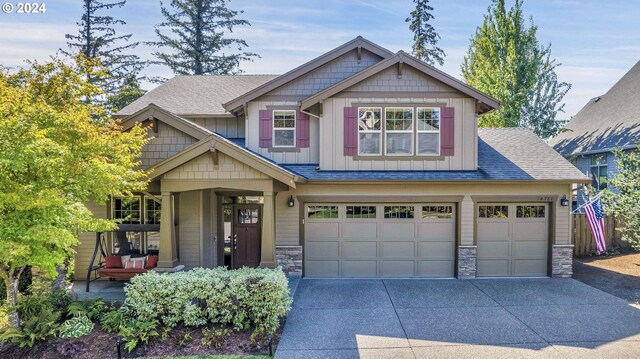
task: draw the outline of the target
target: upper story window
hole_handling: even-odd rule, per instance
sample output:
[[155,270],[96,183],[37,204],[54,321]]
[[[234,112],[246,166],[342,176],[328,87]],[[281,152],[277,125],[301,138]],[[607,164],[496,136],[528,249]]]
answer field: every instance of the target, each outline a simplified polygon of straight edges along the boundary
[[608,173],[607,164],[607,153],[602,153],[598,154],[591,155],[590,162],[590,173],[592,180],[592,187],[599,191],[606,189],[608,184],[607,171]]
[[417,153],[420,155],[440,155],[440,108],[417,108]]
[[358,108],[358,153],[361,155],[382,155],[382,146],[381,141],[382,133],[381,118],[382,108]]
[[413,154],[413,108],[409,107],[410,108],[385,108],[385,154],[394,156],[403,155],[405,156]]
[[295,137],[296,127],[296,110],[273,110],[273,147],[295,147],[296,141]]

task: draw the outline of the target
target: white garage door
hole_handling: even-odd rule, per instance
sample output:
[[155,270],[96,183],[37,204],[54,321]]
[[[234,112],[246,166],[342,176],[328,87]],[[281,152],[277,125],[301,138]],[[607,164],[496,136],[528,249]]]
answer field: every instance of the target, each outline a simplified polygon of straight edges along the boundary
[[477,223],[477,276],[547,276],[549,226],[548,204],[532,203],[518,203],[514,204],[496,203],[478,204]]
[[319,203],[305,205],[305,223],[304,274],[308,277],[454,277],[455,230],[455,209],[454,204],[427,203],[423,204],[342,204]]

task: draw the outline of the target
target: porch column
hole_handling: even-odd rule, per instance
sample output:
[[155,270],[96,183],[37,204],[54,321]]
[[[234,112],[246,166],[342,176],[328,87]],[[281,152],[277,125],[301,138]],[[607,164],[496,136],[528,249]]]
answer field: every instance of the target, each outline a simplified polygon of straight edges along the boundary
[[174,204],[172,196],[170,192],[161,192],[161,198],[162,202],[161,209],[160,239],[159,250],[159,255],[158,268],[174,268],[177,264],[177,252],[175,230]]
[[475,209],[475,204],[471,196],[465,195],[463,199],[460,203],[459,215],[460,231],[460,242],[458,248],[457,269],[458,279],[472,279],[476,277],[477,263],[477,245],[474,240]]
[[276,267],[275,226],[275,209],[274,192],[263,192],[264,204],[263,206],[261,240],[261,259],[260,266],[262,267],[275,268]]

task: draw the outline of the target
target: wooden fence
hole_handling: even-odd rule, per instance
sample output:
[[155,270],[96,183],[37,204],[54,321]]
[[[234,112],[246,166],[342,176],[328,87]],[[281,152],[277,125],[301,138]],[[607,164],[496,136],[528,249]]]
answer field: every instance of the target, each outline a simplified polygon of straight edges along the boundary
[[[591,229],[588,220],[584,214],[572,214],[573,225],[572,230],[573,230],[572,241],[574,245],[574,255],[578,256],[583,255],[590,255],[596,248]],[[613,247],[627,247],[628,243],[621,240],[621,233],[615,230],[620,221],[612,216],[605,216],[605,235],[607,248]]]

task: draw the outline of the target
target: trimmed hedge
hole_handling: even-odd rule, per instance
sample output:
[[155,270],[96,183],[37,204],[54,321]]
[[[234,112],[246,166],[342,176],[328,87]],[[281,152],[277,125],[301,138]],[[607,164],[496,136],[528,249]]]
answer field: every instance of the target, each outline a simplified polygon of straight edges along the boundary
[[125,288],[127,296],[124,305],[137,317],[143,319],[156,319],[166,326],[172,327],[181,323],[188,326],[199,326],[211,323],[231,326],[239,330],[255,327],[253,337],[275,332],[279,325],[279,319],[289,311],[292,301],[289,295],[287,278],[280,269],[248,268],[229,270],[223,267],[212,269],[197,268],[186,272],[160,274],[152,271],[142,275],[135,276]]

